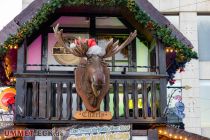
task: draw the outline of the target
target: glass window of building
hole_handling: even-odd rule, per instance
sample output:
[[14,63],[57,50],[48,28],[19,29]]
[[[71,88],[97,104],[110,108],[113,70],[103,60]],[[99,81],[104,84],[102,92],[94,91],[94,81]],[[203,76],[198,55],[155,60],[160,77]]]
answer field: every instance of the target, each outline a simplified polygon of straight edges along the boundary
[[199,60],[202,61],[209,61],[210,59],[210,54],[209,56],[210,49],[210,45],[209,47],[210,41],[210,16],[199,16],[197,17],[198,21],[198,42],[199,48],[198,46],[199,52]]
[[[210,127],[210,121],[209,116],[210,112],[210,108],[209,104],[210,100],[210,93],[209,95],[210,87],[210,80],[200,80],[200,98],[201,114],[201,127]],[[194,102],[195,101],[192,101],[192,105]]]

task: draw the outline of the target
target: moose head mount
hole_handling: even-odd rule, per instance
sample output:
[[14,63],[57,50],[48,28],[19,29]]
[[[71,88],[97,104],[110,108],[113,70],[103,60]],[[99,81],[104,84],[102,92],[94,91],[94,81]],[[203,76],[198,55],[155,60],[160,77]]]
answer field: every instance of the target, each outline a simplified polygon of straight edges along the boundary
[[97,45],[94,39],[87,39],[89,40],[79,39],[75,40],[69,44],[68,43],[64,41],[62,34],[63,33],[62,29],[58,31],[59,25],[58,23],[53,29],[55,34],[56,39],[57,39],[59,44],[66,49],[72,54],[78,57],[84,58],[88,58],[86,59],[81,59],[80,63],[76,69],[75,72],[75,79],[76,89],[79,96],[81,97],[83,101],[87,111],[92,111],[90,112],[98,111],[100,110],[100,106],[101,102],[106,94],[107,94],[109,89],[109,85],[110,73],[106,63],[105,63],[104,59],[112,56],[116,54],[130,43],[131,43],[136,36],[137,32],[130,33],[129,37],[120,45],[118,45],[119,41],[114,42],[113,39],[110,39],[106,46],[104,53],[101,48]]

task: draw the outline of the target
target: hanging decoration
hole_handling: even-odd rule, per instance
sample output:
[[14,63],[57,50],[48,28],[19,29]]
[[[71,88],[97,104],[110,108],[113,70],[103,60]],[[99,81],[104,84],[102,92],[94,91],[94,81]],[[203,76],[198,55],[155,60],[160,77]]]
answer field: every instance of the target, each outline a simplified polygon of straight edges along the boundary
[[9,88],[4,89],[0,94],[0,109],[4,109],[2,110],[7,111],[12,110],[12,108],[15,103],[15,98],[16,92],[15,88],[7,87]]
[[[106,1],[80,0],[49,0],[48,2],[44,4],[33,18],[25,23],[18,29],[17,33],[12,35],[8,37],[4,44],[0,44],[0,60],[2,61],[4,57],[5,57],[7,52],[13,48],[17,49],[18,47],[23,41],[26,36],[30,37],[35,31],[39,30],[40,26],[41,25],[46,22],[47,22],[49,15],[53,14],[57,8],[59,8],[63,6],[81,6],[79,5],[105,7],[115,6],[127,7],[129,10],[133,15],[138,22],[150,31],[155,36],[162,41],[163,44],[169,47],[174,49],[172,50],[176,50],[175,61],[172,62],[171,66],[167,71],[169,75],[169,80],[173,78],[174,74],[180,67],[184,68],[186,62],[188,62],[193,58],[197,58],[197,54],[196,52],[192,50],[192,46],[187,46],[179,40],[174,36],[172,34],[172,30],[168,27],[160,25],[155,21],[151,19],[151,17],[141,9],[137,5],[134,0],[110,0]],[[1,75],[3,74],[0,65],[0,69]],[[1,81],[5,80],[5,79],[1,77]]]

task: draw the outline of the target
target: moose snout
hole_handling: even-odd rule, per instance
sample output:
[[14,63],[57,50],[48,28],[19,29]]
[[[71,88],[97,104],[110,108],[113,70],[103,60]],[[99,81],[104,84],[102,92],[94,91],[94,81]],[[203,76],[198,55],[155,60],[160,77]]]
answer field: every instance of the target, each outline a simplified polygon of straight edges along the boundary
[[103,86],[104,85],[106,84],[94,84],[94,85],[96,89],[97,90],[101,90]]
[[104,84],[105,86],[105,76],[102,74],[98,75],[93,75],[93,84],[97,90],[103,89],[102,88]]

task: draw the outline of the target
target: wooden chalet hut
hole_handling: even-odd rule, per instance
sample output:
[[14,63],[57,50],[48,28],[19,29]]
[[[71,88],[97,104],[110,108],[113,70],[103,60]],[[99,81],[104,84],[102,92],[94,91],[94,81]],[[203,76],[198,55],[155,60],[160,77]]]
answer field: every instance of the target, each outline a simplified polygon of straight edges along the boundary
[[[7,56],[12,52],[17,53],[17,62],[8,69],[10,63],[6,66],[2,64],[6,70],[5,77],[1,77],[2,83],[11,85],[15,82],[16,91],[17,89],[15,106],[16,106],[14,123],[17,126],[33,129],[49,129],[53,128],[78,126],[82,127],[97,126],[112,126],[129,125],[130,138],[145,138],[149,140],[158,139],[158,126],[164,127],[166,124],[165,109],[167,105],[166,88],[167,82],[173,83],[173,76],[178,69],[183,69],[185,64],[193,58],[197,58],[197,54],[192,49],[193,47],[189,40],[182,35],[165,17],[146,0],[35,0],[0,31],[0,42],[2,43],[0,51],[2,55],[1,62],[5,62],[5,58],[9,59],[12,63],[12,58]],[[137,37],[125,48],[114,56],[106,59],[110,70],[110,90],[101,103],[101,111],[111,111],[113,119],[108,121],[98,120],[76,120],[72,117],[77,110],[85,110],[82,100],[77,94],[75,89],[74,70],[80,58],[74,56],[65,52],[65,50],[59,46],[54,36],[53,28],[59,23],[67,41],[71,39],[70,35],[75,37],[88,38],[95,38],[100,47],[104,47],[107,42],[110,38],[123,42],[132,31],[137,30]]]

